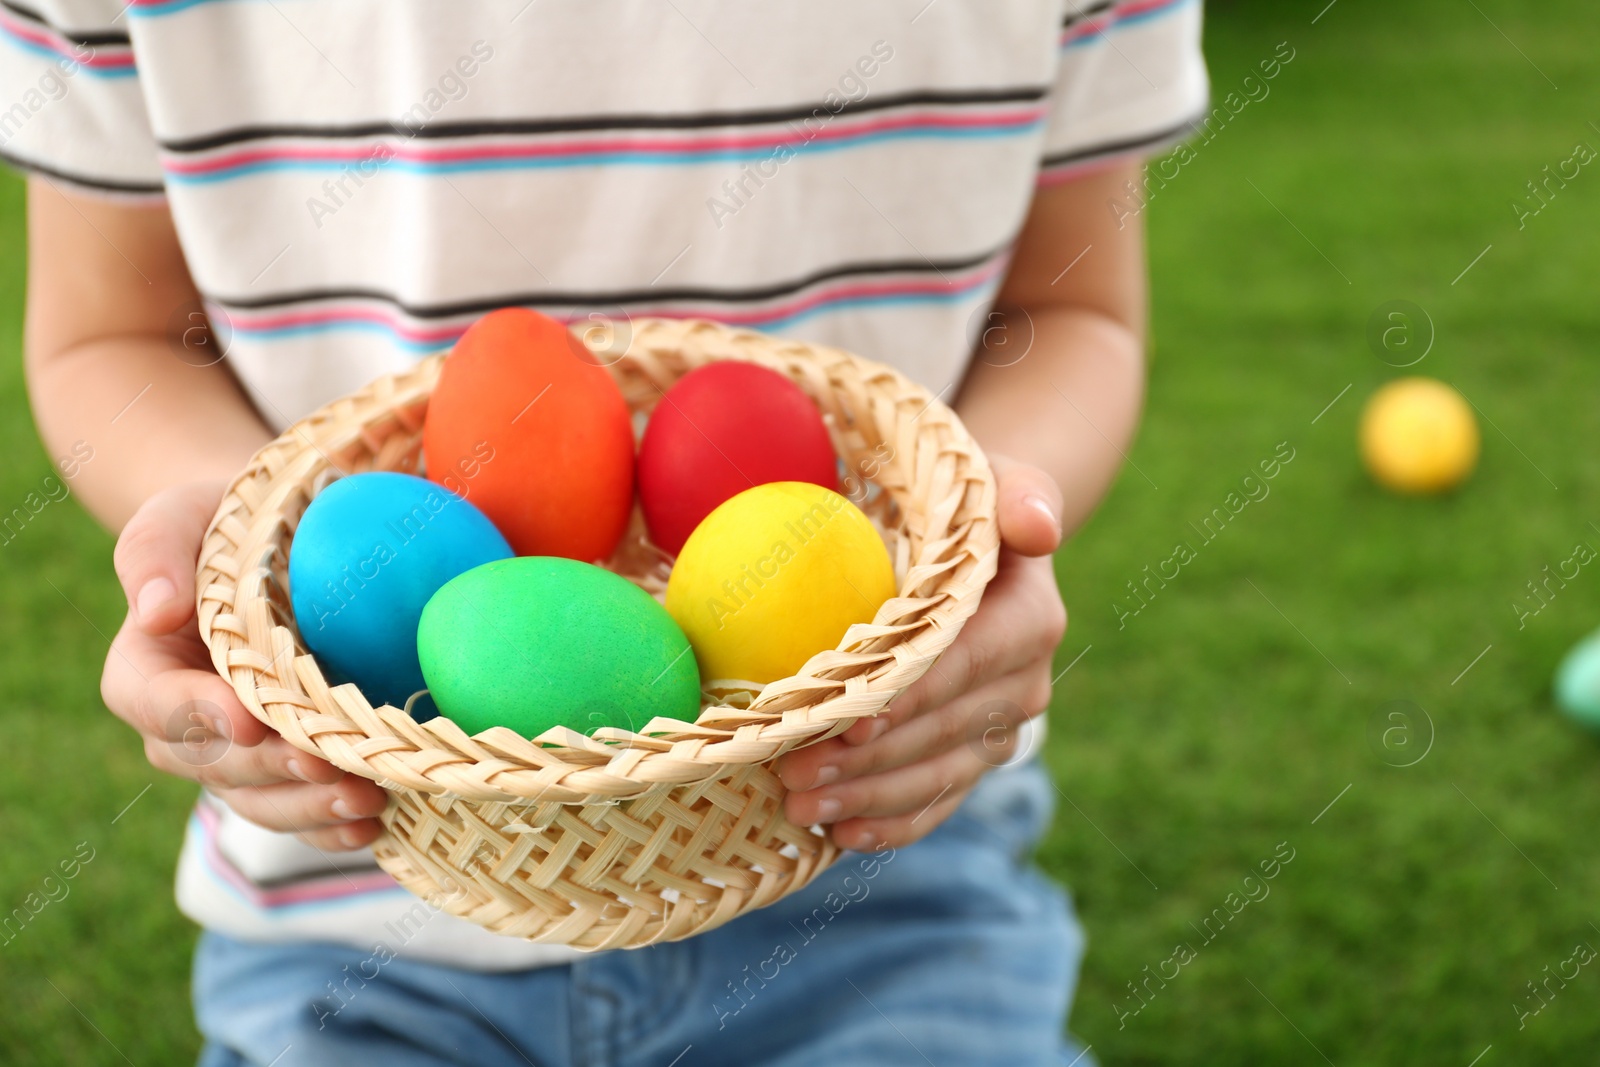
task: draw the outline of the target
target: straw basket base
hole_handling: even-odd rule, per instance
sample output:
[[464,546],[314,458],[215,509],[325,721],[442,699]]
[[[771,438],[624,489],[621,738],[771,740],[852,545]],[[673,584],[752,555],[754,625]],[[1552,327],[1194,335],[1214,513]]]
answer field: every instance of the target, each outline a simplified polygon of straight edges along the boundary
[[386,831],[373,847],[378,863],[404,887],[434,906],[504,935],[589,949],[640,946],[699,934],[798,890],[834,861],[839,851],[827,836],[793,824],[782,815],[783,786],[766,765],[749,765],[707,782],[663,789],[642,798],[592,805],[483,803],[394,789],[382,819]]

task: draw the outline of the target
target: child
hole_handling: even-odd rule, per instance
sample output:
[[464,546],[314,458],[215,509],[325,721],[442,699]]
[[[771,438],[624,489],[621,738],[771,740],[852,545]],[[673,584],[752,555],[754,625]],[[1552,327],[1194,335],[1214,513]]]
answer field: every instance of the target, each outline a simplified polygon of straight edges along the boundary
[[[1083,943],[1064,896],[1027,864],[1053,797],[1027,720],[1045,709],[1065,618],[1049,555],[1090,513],[1115,474],[1141,407],[1145,291],[1141,218],[1125,209],[1140,157],[1180,137],[1207,102],[1195,1],[929,0],[738,5],[707,0],[537,0],[467,6],[412,0],[25,0],[0,13],[0,154],[30,173],[27,367],[35,418],[52,453],[95,447],[74,486],[99,519],[121,532],[114,560],[130,609],[105,663],[105,702],[141,734],[151,764],[204,785],[179,863],[178,904],[203,927],[193,987],[206,1064],[1042,1064],[1074,1061],[1063,1027]],[[637,315],[700,316],[831,344],[895,365],[953,404],[992,458],[1000,480],[1001,570],[956,644],[885,715],[781,761],[790,818],[824,825],[851,854],[794,897],[687,942],[595,955],[501,938],[419,904],[372,864],[382,791],[292,747],[249,716],[213,671],[195,633],[193,575],[200,537],[224,486],[259,445],[319,405],[453,341],[482,312],[511,304],[618,325]],[[197,723],[218,740],[190,745]]]

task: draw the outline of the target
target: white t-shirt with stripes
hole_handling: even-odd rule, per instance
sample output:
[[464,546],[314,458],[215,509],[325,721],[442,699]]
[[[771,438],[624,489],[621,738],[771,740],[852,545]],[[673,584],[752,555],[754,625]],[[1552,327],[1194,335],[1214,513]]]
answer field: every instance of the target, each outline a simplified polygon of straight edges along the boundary
[[[0,0],[0,158],[68,188],[165,201],[230,363],[268,422],[276,427],[452,341],[487,309],[530,305],[558,317],[702,316],[845,348],[890,364],[948,397],[965,373],[974,321],[991,302],[1035,189],[1117,159],[1149,153],[1182,137],[1208,106],[1198,0],[813,0],[805,5],[737,4],[714,0],[519,0],[473,5],[413,0]],[[449,916],[429,914],[361,854],[326,856],[202,799],[189,828],[177,883],[181,907],[199,922],[241,938],[333,940],[482,969],[530,966],[570,959],[569,950],[504,940]]]

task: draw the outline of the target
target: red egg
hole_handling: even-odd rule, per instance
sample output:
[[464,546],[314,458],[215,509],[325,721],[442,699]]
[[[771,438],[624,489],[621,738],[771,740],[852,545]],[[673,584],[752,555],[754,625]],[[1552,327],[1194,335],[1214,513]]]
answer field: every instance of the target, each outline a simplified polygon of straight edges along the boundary
[[581,344],[560,322],[532,310],[509,308],[488,313],[467,330],[446,360],[429,404],[422,440],[428,477],[471,501],[496,525],[519,555],[552,555],[590,562],[609,557],[626,527],[632,504],[634,442],[629,410],[615,382],[603,368],[584,359]]
[[704,365],[681,378],[656,405],[643,435],[638,456],[640,501],[652,542],[675,556],[701,520],[723,502],[752,486],[781,481],[805,481],[834,490],[837,486],[836,457],[824,421],[812,400],[786,376],[755,364],[727,361]]

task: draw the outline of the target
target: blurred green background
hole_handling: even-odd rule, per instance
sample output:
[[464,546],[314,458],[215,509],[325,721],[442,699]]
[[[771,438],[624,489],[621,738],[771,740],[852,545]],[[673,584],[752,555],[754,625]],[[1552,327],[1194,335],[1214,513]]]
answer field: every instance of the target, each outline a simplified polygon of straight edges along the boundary
[[[1286,43],[1295,58],[1150,201],[1155,349],[1147,420],[1128,469],[1103,508],[1058,560],[1071,617],[1046,756],[1065,796],[1040,860],[1073,889],[1091,944],[1072,1026],[1105,1063],[1576,1063],[1600,1046],[1600,969],[1586,968],[1519,1028],[1531,992],[1584,942],[1600,947],[1599,864],[1586,832],[1600,821],[1600,746],[1554,713],[1548,680],[1564,649],[1600,623],[1600,576],[1585,570],[1521,630],[1513,602],[1583,541],[1599,547],[1599,361],[1582,353],[1600,336],[1600,174],[1587,167],[1521,228],[1510,202],[1581,143],[1600,145],[1592,7],[1574,0],[1515,6],[1506,0],[1211,3],[1206,44],[1218,101]],[[124,609],[110,569],[111,540],[70,503],[55,503],[0,552],[0,727],[5,738],[0,910],[10,911],[86,841],[95,857],[0,955],[0,1063],[121,1064],[187,1063],[197,1050],[185,989],[194,931],[171,907],[171,875],[192,788],[150,772],[134,736],[99,705],[99,665]],[[1373,487],[1357,467],[1354,440],[1360,405],[1380,383],[1413,372],[1454,382],[1482,412],[1484,459],[1464,491],[1439,500],[1394,499]],[[0,374],[4,374],[0,500],[20,501],[52,470],[32,431],[21,381],[22,185],[0,177]],[[1251,504],[1137,615],[1120,624],[1112,604],[1175,546],[1282,441],[1295,451],[1264,500]],[[1406,372],[1383,363],[1366,338],[1373,311],[1398,298],[1421,306],[1436,334],[1426,359]],[[1198,928],[1262,862],[1293,858],[1211,941]],[[1183,941],[1196,953],[1175,979],[1133,992]],[[1400,699],[1420,708],[1383,744],[1385,706]]]

